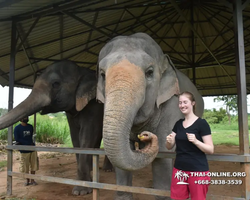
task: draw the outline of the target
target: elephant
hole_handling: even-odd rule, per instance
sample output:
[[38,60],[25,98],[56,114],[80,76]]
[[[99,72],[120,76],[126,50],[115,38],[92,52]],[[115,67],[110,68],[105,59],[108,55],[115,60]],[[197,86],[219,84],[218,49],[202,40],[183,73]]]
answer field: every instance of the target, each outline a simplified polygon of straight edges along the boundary
[[[97,99],[104,103],[103,139],[105,152],[108,157],[115,168],[117,185],[132,186],[132,171],[140,169],[152,163],[153,184],[153,188],[159,189],[170,190],[171,177],[172,171],[172,159],[162,158],[156,158],[152,151],[157,151],[157,149],[147,145],[147,150],[143,152],[144,144],[136,136],[145,131],[150,132],[157,135],[159,151],[164,152],[168,151],[165,146],[166,136],[172,132],[172,129],[176,121],[183,117],[178,105],[178,95],[184,91],[189,91],[195,96],[196,104],[196,115],[202,116],[204,108],[204,104],[203,99],[195,86],[186,75],[176,69],[169,56],[164,54],[160,47],[150,36],[145,33],[137,33],[127,36],[117,36],[106,43],[99,53],[98,58],[98,67]],[[115,195],[115,200],[133,200],[133,193],[118,191]],[[170,197],[156,196],[155,200],[170,199]],[[139,150],[135,149],[134,143],[139,143]]]
[[[97,86],[96,72],[89,69],[77,66],[74,62],[67,60],[56,62],[46,68],[46,69],[36,80],[29,96],[20,104],[8,113],[0,118],[0,129],[10,126],[24,117],[35,113],[41,110],[41,114],[53,113],[65,110],[69,126],[72,142],[74,147],[89,148],[99,148],[102,137],[103,111],[103,104],[96,101],[96,84]],[[77,179],[80,180],[91,181],[92,159],[92,155],[76,154],[77,166]],[[84,195],[92,192],[92,188],[83,187],[79,186],[75,186],[71,192],[75,195]],[[108,159],[105,158],[104,166],[105,170],[112,170],[112,166]]]

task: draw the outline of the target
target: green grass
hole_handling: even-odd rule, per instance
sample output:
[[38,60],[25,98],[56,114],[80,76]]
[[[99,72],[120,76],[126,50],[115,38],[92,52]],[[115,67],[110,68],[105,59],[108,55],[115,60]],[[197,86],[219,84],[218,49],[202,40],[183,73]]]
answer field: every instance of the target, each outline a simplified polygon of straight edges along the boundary
[[239,145],[239,133],[234,131],[222,130],[218,130],[220,131],[212,131],[212,136],[214,145],[219,145],[223,144],[230,145]]
[[3,160],[5,161],[0,161],[0,168],[3,168],[7,166],[7,160]]
[[[239,145],[239,135],[238,122],[233,122],[233,123],[229,125],[228,123],[212,124],[210,124],[212,135],[214,145],[218,145],[222,144],[229,145]],[[250,146],[250,141],[249,144]],[[249,136],[250,138],[250,135]]]
[[102,139],[100,147],[102,150],[104,148],[103,141]]

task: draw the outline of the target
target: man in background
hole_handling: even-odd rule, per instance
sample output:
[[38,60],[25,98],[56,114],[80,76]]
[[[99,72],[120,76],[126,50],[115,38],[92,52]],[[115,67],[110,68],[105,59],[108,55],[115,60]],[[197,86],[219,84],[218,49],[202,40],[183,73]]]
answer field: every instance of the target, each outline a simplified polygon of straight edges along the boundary
[[[33,140],[33,126],[30,124],[28,124],[29,119],[30,118],[26,117],[19,121],[22,122],[14,128],[14,136],[16,141],[16,145],[30,145],[35,146],[35,144]],[[37,152],[36,151],[32,151],[20,150],[21,155],[20,172],[24,173],[28,173],[35,174],[35,170],[36,172],[39,168]],[[24,185],[26,186],[31,185],[37,185],[37,184],[34,179],[27,179]]]

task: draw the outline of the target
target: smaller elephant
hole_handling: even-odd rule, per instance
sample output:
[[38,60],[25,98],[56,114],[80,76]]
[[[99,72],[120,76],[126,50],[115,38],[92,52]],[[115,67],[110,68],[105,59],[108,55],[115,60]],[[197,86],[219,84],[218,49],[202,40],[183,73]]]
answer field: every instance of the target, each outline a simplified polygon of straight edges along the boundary
[[[65,111],[67,116],[72,142],[74,147],[89,148],[99,148],[102,137],[103,112],[104,106],[96,101],[96,76],[95,71],[80,67],[70,61],[63,61],[57,62],[47,67],[45,71],[38,77],[34,84],[31,94],[19,105],[5,115],[0,118],[0,129],[10,126],[24,117],[35,113],[41,110],[41,114],[53,113],[61,111]],[[92,170],[92,155],[76,154],[77,164],[77,179],[80,180],[91,181],[90,171]],[[72,192],[75,195],[84,195],[92,192],[91,188],[75,186]],[[105,159],[104,166],[105,170],[112,170],[112,165],[106,157]]]

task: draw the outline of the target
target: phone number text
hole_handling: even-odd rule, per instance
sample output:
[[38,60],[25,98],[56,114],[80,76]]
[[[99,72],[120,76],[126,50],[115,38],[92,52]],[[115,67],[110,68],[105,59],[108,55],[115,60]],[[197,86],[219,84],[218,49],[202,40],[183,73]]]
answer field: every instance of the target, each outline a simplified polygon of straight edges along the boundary
[[241,180],[209,180],[211,181],[207,180],[199,180],[194,182],[196,183],[194,184],[207,185],[205,184],[209,185],[207,184],[216,185],[240,185],[244,182]]

